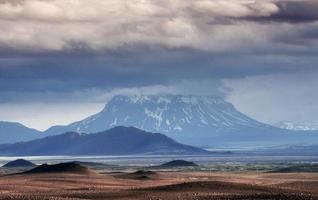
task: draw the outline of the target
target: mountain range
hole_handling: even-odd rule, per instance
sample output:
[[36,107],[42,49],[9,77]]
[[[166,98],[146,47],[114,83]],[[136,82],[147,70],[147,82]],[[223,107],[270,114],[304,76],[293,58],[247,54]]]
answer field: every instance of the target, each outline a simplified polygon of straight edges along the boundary
[[132,127],[116,127],[106,131],[92,134],[83,134],[76,132],[70,132],[54,136],[50,136],[40,139],[20,143],[0,145],[0,156],[39,156],[70,155],[119,155],[158,154],[164,155],[165,154],[173,155],[184,154],[208,154],[209,152],[199,148],[181,144],[160,133],[151,133]]
[[184,95],[145,95],[127,96],[119,95],[110,100],[106,105],[102,111],[85,119],[66,126],[53,126],[44,133],[50,135],[54,135],[69,131],[73,131],[85,133],[92,133],[102,131],[117,126],[132,126],[152,132],[160,132],[182,143],[203,147],[220,146],[220,147],[247,146],[266,146],[305,143],[312,143],[313,139],[318,139],[318,132],[306,132],[306,134],[301,131],[297,132],[282,129],[259,122],[238,111],[232,104],[219,97]]
[[[161,133],[179,142],[186,144],[203,147],[226,147],[267,146],[301,144],[318,144],[318,131],[295,131],[283,129],[259,122],[238,111],[232,104],[219,97],[186,95],[136,95],[128,96],[120,95],[112,98],[99,113],[65,126],[54,126],[38,135],[45,136],[53,136],[68,132],[87,133],[85,134],[101,132],[118,126],[135,127],[146,131]],[[22,134],[22,131],[15,134]],[[1,128],[0,132],[3,133]]]

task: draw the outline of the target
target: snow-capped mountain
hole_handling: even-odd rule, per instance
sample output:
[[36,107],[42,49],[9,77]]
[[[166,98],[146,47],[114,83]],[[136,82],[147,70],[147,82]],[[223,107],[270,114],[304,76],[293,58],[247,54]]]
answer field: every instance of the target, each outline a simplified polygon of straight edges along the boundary
[[318,131],[287,130],[264,124],[253,119],[236,110],[232,104],[218,97],[182,95],[155,95],[125,96],[116,96],[107,103],[102,111],[83,120],[64,126],[54,126],[43,132],[32,130],[26,130],[22,125],[14,124],[14,129],[0,125],[0,137],[1,143],[16,142],[25,141],[41,137],[63,134],[67,132],[90,133],[95,133],[104,131],[117,126],[134,127],[150,132],[162,133],[172,138],[181,143],[203,147],[255,147],[264,146],[310,144],[318,144]]
[[273,125],[275,126],[284,129],[300,131],[302,130],[305,131],[311,131],[318,130],[318,123],[302,122],[298,122],[282,121],[277,123]]
[[161,96],[156,95],[144,96],[146,95],[136,96],[124,96],[120,95],[115,97],[107,103],[104,109],[100,112],[81,121],[73,123],[68,126],[55,126],[46,131],[47,134],[52,135],[68,131],[74,131],[86,133],[93,133],[105,130],[117,126],[133,126],[147,131],[163,133],[180,141],[188,143],[192,140],[202,140],[200,136],[213,136],[221,134],[225,132],[235,132],[244,129],[257,129],[266,127],[268,126],[250,118],[236,110],[233,105],[218,97],[202,96],[165,95]]
[[236,110],[231,104],[226,102],[220,98],[212,97],[184,96],[116,96],[111,100],[101,112],[87,118],[82,121],[71,124],[71,128],[79,132],[96,132],[106,128],[123,125],[128,126],[134,126],[146,130],[171,134],[177,134],[185,132],[195,131],[192,129],[212,129],[219,131],[225,128],[231,129],[235,129],[239,126],[250,127],[257,127],[263,125],[258,122],[244,115]]
[[300,138],[300,134],[294,135],[294,132],[278,128],[261,123],[241,113],[231,104],[218,97],[200,96],[168,95],[158,95],[124,96],[116,96],[108,102],[102,111],[83,120],[71,124],[67,126],[55,126],[45,131],[45,135],[54,135],[63,133],[69,131],[74,131],[82,133],[94,133],[103,131],[118,126],[131,126],[151,132],[155,132],[162,133],[182,143],[199,146],[247,146],[292,144],[305,141],[313,141],[312,138],[308,139],[308,133],[304,138]]

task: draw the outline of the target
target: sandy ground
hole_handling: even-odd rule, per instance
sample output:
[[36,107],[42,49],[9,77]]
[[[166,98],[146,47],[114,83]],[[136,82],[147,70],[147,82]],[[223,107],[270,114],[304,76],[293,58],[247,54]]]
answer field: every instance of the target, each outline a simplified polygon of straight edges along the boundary
[[312,199],[318,199],[318,173],[291,173],[287,174],[269,173],[220,173],[186,172],[159,172],[154,174],[136,175],[132,174],[112,173],[100,174],[96,173],[82,174],[70,174],[62,173],[40,174],[9,175],[2,175],[0,178],[0,199],[57,199],[108,199],[133,200],[137,199],[158,200],[168,199],[169,200],[182,199],[186,200],[231,199],[242,199],[246,200],[255,199],[289,199],[293,200]]

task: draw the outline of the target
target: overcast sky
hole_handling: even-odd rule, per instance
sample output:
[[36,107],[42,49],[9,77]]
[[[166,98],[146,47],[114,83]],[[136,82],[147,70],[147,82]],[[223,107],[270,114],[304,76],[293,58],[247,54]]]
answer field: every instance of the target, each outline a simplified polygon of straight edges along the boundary
[[151,0],[0,0],[0,120],[21,122],[29,126],[43,130],[52,125],[69,123],[99,111],[107,100],[117,94],[155,94],[168,93],[210,95],[222,96],[232,103],[241,111],[263,122],[272,123],[283,120],[318,122],[318,5],[318,0]]

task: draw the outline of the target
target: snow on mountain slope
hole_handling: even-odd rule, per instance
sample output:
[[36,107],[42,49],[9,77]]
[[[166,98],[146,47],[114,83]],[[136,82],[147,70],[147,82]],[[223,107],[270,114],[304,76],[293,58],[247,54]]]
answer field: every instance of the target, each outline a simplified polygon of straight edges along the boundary
[[47,135],[52,135],[68,131],[75,131],[85,133],[93,133],[105,130],[117,126],[133,126],[147,131],[163,133],[176,139],[183,139],[188,136],[195,137],[202,140],[199,135],[217,135],[226,132],[233,132],[244,129],[255,129],[267,127],[268,126],[250,118],[236,110],[233,105],[218,97],[202,96],[169,95],[131,96],[125,96],[121,95],[115,97],[107,103],[104,109],[100,112],[81,121],[73,123],[68,126],[61,126],[53,127],[46,131]]
[[273,125],[279,128],[290,130],[301,131],[311,131],[318,130],[318,123],[302,122],[295,122],[283,121],[275,124]]
[[231,128],[235,128],[235,126],[241,126],[256,127],[261,125],[261,124],[236,111],[232,105],[219,98],[211,97],[183,96],[116,96],[107,104],[103,111],[84,120],[70,125],[73,129],[80,132],[95,132],[104,129],[120,125],[133,126],[146,130],[167,133],[179,133],[191,128],[211,128],[216,129]]
[[233,105],[218,97],[182,95],[158,95],[122,96],[116,96],[108,102],[102,111],[83,120],[71,124],[67,126],[55,126],[45,131],[45,135],[54,135],[64,133],[68,131],[75,131],[81,133],[94,133],[103,131],[118,126],[135,127],[146,131],[162,133],[182,143],[203,147],[251,147],[268,146],[298,144],[311,144],[315,141],[318,141],[318,131],[292,131],[278,128],[264,124],[252,119],[236,110]]

